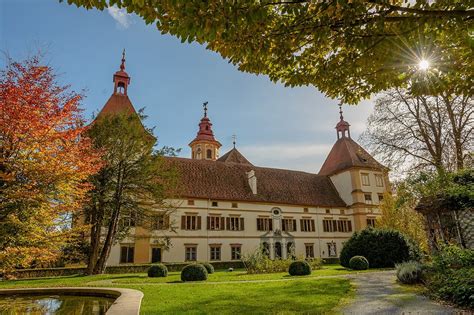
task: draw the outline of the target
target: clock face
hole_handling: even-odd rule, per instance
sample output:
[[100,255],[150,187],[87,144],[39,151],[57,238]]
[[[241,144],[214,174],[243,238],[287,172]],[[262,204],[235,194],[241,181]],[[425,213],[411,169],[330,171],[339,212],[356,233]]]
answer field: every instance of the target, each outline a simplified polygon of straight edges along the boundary
[[280,209],[273,209],[272,211],[273,215],[277,216],[280,215],[280,211],[281,213]]

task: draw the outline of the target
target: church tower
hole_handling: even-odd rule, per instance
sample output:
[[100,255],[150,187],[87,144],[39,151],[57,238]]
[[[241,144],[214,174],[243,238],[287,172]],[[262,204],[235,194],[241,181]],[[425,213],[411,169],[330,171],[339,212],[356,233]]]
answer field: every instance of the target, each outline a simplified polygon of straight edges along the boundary
[[199,129],[196,137],[189,145],[192,151],[192,159],[210,160],[214,161],[218,159],[219,155],[219,149],[221,145],[214,137],[212,129],[212,124],[207,116],[207,107],[208,101],[203,104],[204,111],[204,115],[199,124]]
[[388,169],[377,161],[365,150],[351,138],[350,131],[350,124],[344,120],[341,105],[340,107],[340,120],[336,125],[337,139],[319,172],[319,175],[324,175],[329,177],[336,188],[340,196],[344,201],[352,210],[354,215],[356,230],[362,229],[369,225],[374,225],[375,219],[375,215],[378,214],[378,206],[383,199],[383,194],[389,190]]

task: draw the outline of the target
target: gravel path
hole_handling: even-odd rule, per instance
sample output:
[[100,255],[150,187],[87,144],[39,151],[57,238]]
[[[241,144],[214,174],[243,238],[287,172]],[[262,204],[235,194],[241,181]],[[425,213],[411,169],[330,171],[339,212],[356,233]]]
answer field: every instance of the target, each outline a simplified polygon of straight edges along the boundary
[[356,296],[354,301],[341,310],[343,314],[403,314],[407,315],[424,314],[461,314],[462,312],[454,308],[436,303],[428,298],[406,290],[396,283],[396,279],[394,271],[385,271],[383,272],[369,273],[347,276],[356,287]]

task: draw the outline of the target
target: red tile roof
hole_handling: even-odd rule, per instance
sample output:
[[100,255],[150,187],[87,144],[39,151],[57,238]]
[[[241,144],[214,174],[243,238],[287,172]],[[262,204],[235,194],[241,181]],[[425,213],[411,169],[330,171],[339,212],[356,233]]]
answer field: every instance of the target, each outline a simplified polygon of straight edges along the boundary
[[130,114],[137,114],[128,96],[121,94],[112,94],[111,96],[102,109],[99,113],[97,117],[99,117],[102,115],[117,114],[121,114],[125,113]]
[[[188,198],[256,202],[309,206],[336,207],[347,207],[339,195],[329,178],[325,176],[296,171],[258,167],[247,164],[235,163],[229,163],[218,161],[198,160],[182,158],[167,157],[166,161],[176,168],[180,174],[179,179],[181,187],[180,192],[181,197]],[[253,194],[249,185],[246,172],[254,169],[257,180],[257,195]]]
[[234,163],[252,165],[236,148],[234,148],[228,152],[217,160],[218,161],[228,163]]
[[358,167],[382,170],[386,168],[378,162],[366,151],[352,139],[347,137],[342,137],[334,144],[331,150],[319,172],[319,175],[331,175],[340,171],[353,167]]

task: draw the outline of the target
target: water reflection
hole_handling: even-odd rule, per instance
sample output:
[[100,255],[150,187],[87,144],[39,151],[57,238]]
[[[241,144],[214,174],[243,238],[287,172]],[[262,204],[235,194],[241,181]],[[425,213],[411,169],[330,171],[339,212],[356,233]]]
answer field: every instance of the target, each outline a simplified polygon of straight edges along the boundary
[[114,301],[113,298],[91,296],[47,295],[13,295],[9,296],[4,296],[0,297],[0,314],[17,315],[17,314],[36,315],[50,315],[54,314],[61,315],[79,315],[86,314],[99,315],[104,314]]

